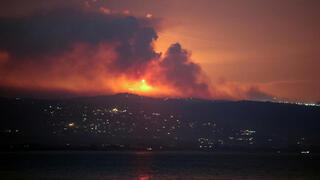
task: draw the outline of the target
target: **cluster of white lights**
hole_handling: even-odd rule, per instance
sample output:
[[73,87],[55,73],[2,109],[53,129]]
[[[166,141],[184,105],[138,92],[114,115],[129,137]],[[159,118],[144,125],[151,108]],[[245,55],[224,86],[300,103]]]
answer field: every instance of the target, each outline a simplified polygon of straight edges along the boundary
[[276,103],[278,103],[293,104],[305,106],[316,106],[320,107],[320,104],[310,103],[295,102],[283,101],[279,101]]

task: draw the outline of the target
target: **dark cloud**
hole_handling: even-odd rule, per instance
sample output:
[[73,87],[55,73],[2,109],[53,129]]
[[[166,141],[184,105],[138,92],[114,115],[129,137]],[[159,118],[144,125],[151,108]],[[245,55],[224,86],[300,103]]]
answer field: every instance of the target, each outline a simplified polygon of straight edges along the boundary
[[16,18],[0,18],[0,51],[7,51],[14,59],[21,60],[29,57],[32,58],[42,56],[59,56],[62,52],[70,51],[75,43],[86,43],[94,46],[100,43],[118,43],[116,50],[119,57],[115,64],[120,68],[127,68],[133,65],[138,66],[159,56],[158,54],[154,52],[153,47],[149,44],[158,37],[155,31],[152,27],[144,26],[146,20],[142,23],[136,18],[131,16],[115,15],[108,15],[98,12],[91,12],[72,9],[68,8],[58,9],[47,12],[43,12],[24,17]]
[[116,48],[119,53],[119,57],[117,61],[116,62],[119,66],[124,68],[140,66],[146,62],[150,62],[149,61],[160,57],[160,54],[156,53],[151,45],[152,41],[157,39],[158,37],[154,29],[149,27],[144,27],[139,30],[135,35],[134,40],[133,42],[126,40],[128,41],[122,41],[122,44]]
[[160,68],[161,66],[163,75],[167,80],[167,82],[173,85],[177,88],[181,90],[185,94],[193,96],[194,95],[198,96],[200,95],[205,97],[209,97],[210,95],[209,91],[209,87],[207,83],[202,81],[199,79],[202,74],[201,67],[190,60],[190,54],[184,49],[182,49],[180,44],[177,43],[172,45],[167,51],[164,58],[160,63]]

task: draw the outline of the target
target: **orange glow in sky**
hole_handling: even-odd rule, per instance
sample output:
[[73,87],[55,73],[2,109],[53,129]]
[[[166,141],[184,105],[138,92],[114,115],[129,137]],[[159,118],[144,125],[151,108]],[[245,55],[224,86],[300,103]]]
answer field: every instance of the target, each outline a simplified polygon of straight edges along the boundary
[[128,86],[131,86],[127,89],[130,91],[136,93],[146,93],[154,91],[155,88],[154,88],[147,84],[148,83],[144,80],[146,79],[142,79],[142,80],[137,82],[130,85]]
[[[10,58],[10,48],[23,46],[23,42],[11,47],[2,44],[0,51],[0,86],[10,93],[11,89],[18,89],[22,92],[26,89],[31,91],[36,90],[58,90],[65,91],[79,95],[96,95],[128,92],[153,96],[197,96],[205,98],[232,99],[251,99],[245,92],[254,90],[253,95],[265,94],[294,101],[320,102],[320,82],[318,73],[320,66],[319,34],[320,30],[320,20],[319,1],[314,0],[306,1],[293,0],[289,1],[265,0],[259,1],[251,0],[245,1],[195,0],[167,0],[155,1],[141,0],[137,1],[125,0],[120,2],[112,1],[89,1],[84,5],[83,1],[70,1],[71,6],[85,12],[83,17],[89,16],[93,12],[98,12],[110,18],[130,16],[142,19],[141,23],[154,28],[157,38],[153,39],[150,48],[154,48],[155,52],[162,53],[160,60],[149,60],[160,62],[170,45],[177,42],[191,54],[187,57],[201,68],[201,73],[205,75],[212,96],[208,97],[200,94],[188,93],[184,88],[176,89],[183,86],[178,82],[163,78],[161,73],[153,74],[159,67],[143,69],[141,74],[137,74],[136,69],[114,69],[110,66],[120,54],[115,53],[115,48],[119,46],[119,42],[104,42],[93,48],[88,44],[101,40],[99,38],[89,43],[80,44],[76,41],[73,48],[68,49],[64,54],[57,56],[46,55],[34,61],[27,56],[24,60]],[[52,1],[42,4],[43,8],[39,8],[39,2],[35,0],[30,0],[22,6],[18,3],[8,3],[4,0],[0,7],[0,18],[10,20],[24,17],[31,18],[31,14],[39,10],[49,11],[58,7],[64,7],[66,1]],[[95,23],[95,19],[83,33],[95,34],[97,27],[89,28]],[[26,32],[20,36],[13,35],[13,40],[25,37]],[[27,46],[26,50],[32,50],[31,44]],[[2,36],[7,38],[8,33]],[[23,31],[19,28],[18,33]]]

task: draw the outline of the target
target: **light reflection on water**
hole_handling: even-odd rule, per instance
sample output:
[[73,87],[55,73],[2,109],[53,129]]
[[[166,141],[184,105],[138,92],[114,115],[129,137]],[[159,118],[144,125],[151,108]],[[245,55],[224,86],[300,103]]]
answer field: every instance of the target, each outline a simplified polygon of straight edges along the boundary
[[202,153],[196,152],[26,152],[24,153],[0,153],[0,161],[3,166],[0,167],[0,179],[92,179],[151,180],[170,179],[174,180],[205,179],[264,179],[281,180],[288,179],[292,180],[299,179],[320,179],[320,168],[318,165],[320,162],[319,156],[284,155],[268,154]]
[[142,175],[136,178],[133,179],[135,180],[151,180],[151,176],[147,175]]
[[153,156],[152,152],[135,152],[133,153],[136,157],[135,161],[135,166],[133,167],[135,171],[135,174],[139,177],[135,177],[134,180],[151,180],[151,178],[152,176],[148,174],[151,170],[152,172],[151,167],[152,165],[154,160],[153,159],[154,156]]

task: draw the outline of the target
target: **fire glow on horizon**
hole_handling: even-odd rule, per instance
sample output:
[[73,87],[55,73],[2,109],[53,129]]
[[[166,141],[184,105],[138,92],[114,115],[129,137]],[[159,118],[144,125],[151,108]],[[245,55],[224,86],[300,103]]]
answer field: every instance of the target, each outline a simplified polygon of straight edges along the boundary
[[[0,87],[10,89],[8,94],[14,96],[14,91],[30,91],[34,94],[50,92],[48,96],[54,96],[55,92],[66,92],[70,95],[82,96],[91,95],[103,95],[130,92],[136,94],[157,97],[196,97],[210,99],[269,99],[273,97],[262,92],[257,87],[243,86],[225,83],[218,85],[213,85],[203,71],[200,65],[194,62],[191,57],[191,52],[185,49],[178,43],[171,44],[165,52],[156,52],[154,45],[158,38],[157,31],[157,22],[151,15],[141,18],[120,14],[107,13],[101,10],[89,12],[71,9],[60,9],[51,11],[46,14],[36,14],[15,19],[14,23],[8,23],[11,19],[0,21],[0,25],[5,24],[9,28],[0,33],[0,37],[3,37],[4,41],[0,42],[0,66],[1,78]],[[38,27],[49,26],[52,31],[44,31]],[[40,37],[35,39],[34,34]]]
[[[320,102],[320,84],[317,75],[319,51],[317,48],[319,43],[318,33],[320,26],[317,20],[319,16],[319,1],[304,1],[294,0],[290,3],[277,1],[271,2],[266,0],[260,1],[233,2],[211,1],[198,1],[186,0],[181,3],[177,1],[150,1],[146,0],[102,1],[95,0],[77,1],[51,1],[45,0],[39,4],[38,0],[30,0],[26,2],[0,1],[0,96],[11,97],[64,97],[106,95],[126,92],[149,96],[198,97],[209,99],[254,100],[274,100],[296,102]],[[142,84],[141,79],[145,79],[146,83]]]
[[148,83],[144,80],[146,79],[142,79],[142,80],[132,84],[128,89],[130,91],[136,93],[147,93],[151,91],[154,91],[154,88],[147,84]]

